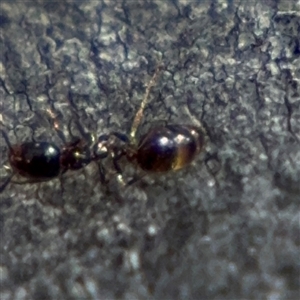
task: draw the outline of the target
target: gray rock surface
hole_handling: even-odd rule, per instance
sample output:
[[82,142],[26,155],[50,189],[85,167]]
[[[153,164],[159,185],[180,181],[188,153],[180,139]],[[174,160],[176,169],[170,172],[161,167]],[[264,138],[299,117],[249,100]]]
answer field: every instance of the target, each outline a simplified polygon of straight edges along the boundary
[[[101,184],[96,164],[92,164],[81,171],[64,174],[61,179],[39,184],[9,184],[0,195],[1,230],[0,299],[295,299],[299,298],[300,242],[299,207],[300,189],[300,7],[297,1],[110,1],[65,1],[1,2],[0,19],[1,33],[0,125],[13,144],[34,140],[55,142],[62,147],[63,141],[55,130],[49,111],[55,115],[61,132],[68,140],[82,129],[86,132],[108,133],[114,130],[128,134],[148,82],[158,64],[163,63],[165,68],[152,92],[139,133],[146,132],[151,125],[164,122],[184,124],[202,122],[209,136],[206,151],[191,165],[181,171],[160,175],[145,176],[134,185],[124,188],[118,182],[109,159],[105,163],[109,179],[108,184]],[[1,180],[6,178],[7,145],[1,136]],[[135,173],[143,175],[136,167],[123,160],[124,179],[129,180]]]

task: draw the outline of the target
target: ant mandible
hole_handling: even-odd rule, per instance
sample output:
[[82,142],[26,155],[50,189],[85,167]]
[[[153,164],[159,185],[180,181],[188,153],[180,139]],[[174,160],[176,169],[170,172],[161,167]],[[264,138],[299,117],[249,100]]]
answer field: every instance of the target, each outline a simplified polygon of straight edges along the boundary
[[[199,153],[203,150],[205,142],[205,132],[202,126],[186,125],[168,125],[155,127],[151,129],[137,141],[136,138],[136,133],[143,117],[143,112],[148,101],[151,88],[153,87],[163,66],[159,66],[147,86],[144,97],[133,121],[130,133],[130,137],[116,132],[100,135],[96,140],[94,137],[89,141],[82,139],[78,139],[65,145],[61,149],[53,143],[45,142],[27,142],[15,145],[11,145],[7,136],[2,129],[2,134],[8,146],[8,161],[12,170],[11,174],[0,187],[1,193],[10,182],[18,184],[27,183],[33,183],[47,181],[57,177],[69,170],[77,170],[84,167],[93,161],[100,161],[108,156],[112,157],[116,171],[121,175],[121,169],[117,161],[124,156],[131,162],[135,162],[139,168],[145,171],[154,173],[172,171],[180,169],[192,162]],[[15,174],[27,179],[21,182],[12,180]],[[116,142],[116,139],[121,140],[123,145]]]

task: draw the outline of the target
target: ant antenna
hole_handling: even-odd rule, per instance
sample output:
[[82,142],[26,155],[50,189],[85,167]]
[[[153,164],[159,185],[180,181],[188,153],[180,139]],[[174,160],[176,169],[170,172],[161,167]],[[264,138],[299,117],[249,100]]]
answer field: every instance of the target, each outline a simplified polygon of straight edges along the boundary
[[159,74],[163,67],[162,65],[158,65],[156,69],[154,74],[151,79],[146,88],[145,94],[140,106],[140,107],[136,114],[132,124],[130,135],[132,141],[134,141],[137,130],[143,116],[143,112],[148,101],[149,96],[151,88],[154,86],[157,80]]

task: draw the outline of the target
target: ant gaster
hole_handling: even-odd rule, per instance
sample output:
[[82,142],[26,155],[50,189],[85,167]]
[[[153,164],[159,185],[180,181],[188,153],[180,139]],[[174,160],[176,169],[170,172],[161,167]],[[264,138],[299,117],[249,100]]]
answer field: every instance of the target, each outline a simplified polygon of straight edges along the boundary
[[[93,161],[100,161],[108,156],[112,157],[115,168],[118,173],[121,173],[121,169],[117,163],[120,158],[125,156],[129,161],[134,162],[143,170],[147,172],[164,172],[178,170],[192,162],[195,158],[203,149],[205,142],[205,132],[202,126],[182,125],[171,125],[159,126],[151,129],[137,141],[136,138],[136,132],[143,116],[143,112],[148,100],[151,89],[154,85],[162,67],[158,67],[155,73],[147,86],[145,94],[139,109],[136,114],[131,128],[130,137],[116,132],[106,135],[101,135],[96,139],[92,136],[91,140],[78,139],[60,148],[53,143],[45,142],[27,142],[15,145],[11,145],[6,134],[2,131],[3,136],[9,148],[8,160],[12,170],[12,174],[0,187],[0,192],[4,189],[9,182],[18,183],[23,183],[47,181],[53,179],[69,170],[77,170],[82,168]],[[27,179],[27,181],[20,182],[16,181],[12,181],[12,177],[16,174]],[[116,144],[116,139],[122,140],[122,145]]]

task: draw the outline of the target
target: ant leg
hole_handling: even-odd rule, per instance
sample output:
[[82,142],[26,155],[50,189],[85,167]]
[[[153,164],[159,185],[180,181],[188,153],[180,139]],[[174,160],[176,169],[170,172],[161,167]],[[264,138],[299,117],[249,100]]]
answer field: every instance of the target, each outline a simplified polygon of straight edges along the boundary
[[[72,104],[71,106],[70,104],[72,116],[68,123],[67,127],[72,139],[71,145],[73,142],[77,142],[82,139],[78,137],[79,136],[74,135],[71,129],[71,125],[72,121],[74,122],[77,129],[78,129],[79,133],[84,139],[89,141],[93,139],[90,135],[86,133],[81,125],[78,121],[79,118]],[[64,134],[60,128],[59,122],[58,119],[58,114],[56,114],[50,109],[46,110],[50,117],[52,121],[52,125],[60,139],[62,140],[64,145],[69,144],[66,139]],[[70,103],[73,103],[73,100],[69,100]],[[73,97],[72,96],[69,92],[69,97]]]
[[101,162],[97,162],[98,169],[100,177],[100,181],[102,184],[106,184],[107,182],[106,178],[106,174],[105,169]]
[[[118,133],[114,134],[103,134],[99,136],[96,143],[94,144],[92,152],[93,152],[93,161],[97,162],[98,169],[101,183],[103,184],[107,183],[106,176],[106,171],[102,163],[101,164],[101,160],[106,158],[106,157],[110,156],[112,157],[114,166],[118,173],[119,171],[120,173],[120,168],[116,161],[115,151],[114,150],[110,148],[109,140],[111,136],[115,136],[118,137],[119,135]],[[120,137],[121,140],[123,137],[121,134]]]
[[7,144],[7,146],[10,152],[14,152],[12,150],[12,146],[9,140],[8,136],[2,128],[1,131],[1,132],[6,144]]
[[125,154],[123,151],[117,155],[116,156],[112,155],[113,164],[115,169],[118,174],[122,174],[123,173],[121,168],[119,164],[119,161]]
[[52,179],[52,178],[50,179],[32,179],[21,181],[19,181],[11,180],[11,183],[22,185],[22,184],[26,184],[39,183],[46,182]]
[[89,144],[93,143],[95,140],[95,135],[93,134],[87,133],[86,131],[80,122],[80,116],[78,112],[77,111],[77,106],[76,106],[72,92],[69,91],[67,99],[70,109],[72,116],[72,118],[69,123],[69,128],[68,126],[69,132],[70,132],[72,137],[74,138],[74,137],[78,139],[78,137],[74,136],[72,132],[70,124],[71,124],[72,119],[75,124],[76,127],[79,132],[80,136]]
[[131,140],[132,143],[135,144],[135,136],[139,125],[143,116],[143,112],[148,101],[149,96],[151,88],[154,86],[157,80],[159,74],[163,67],[164,66],[160,65],[156,68],[156,70],[154,74],[151,79],[146,88],[145,94],[140,106],[139,110],[137,112],[133,121],[130,134]]
[[[97,161],[101,182],[103,183],[107,183],[107,180],[105,178],[105,170],[102,164],[101,165],[101,160],[109,156],[111,159],[114,169],[118,175],[118,179],[124,186],[124,181],[122,177],[122,170],[119,164],[119,160],[124,156],[126,156],[127,146],[130,140],[127,135],[117,132],[112,132],[108,134],[104,134],[99,136],[96,143],[94,143],[93,154],[93,161]],[[116,139],[122,143],[120,144],[116,143]],[[125,143],[125,147],[121,144]]]
[[0,188],[0,193],[2,193],[4,191],[8,184],[12,182],[12,179],[14,175],[14,173],[10,173],[12,174],[8,177],[6,179],[1,185]]
[[[11,173],[8,176],[0,186],[0,193],[2,193],[7,186],[11,181],[14,175],[15,175],[11,168],[5,165],[3,166],[8,173]],[[7,146],[8,148],[8,152],[13,152],[12,146],[7,135],[5,131],[1,128],[0,130]]]
[[126,186],[131,186],[135,184],[141,180],[146,174],[142,174],[144,175],[140,175],[138,176],[136,175],[126,183]]
[[118,182],[123,186],[121,187],[125,187],[127,185],[123,177],[123,174],[121,169],[119,165],[117,160],[113,159],[114,168],[116,169],[117,175],[117,177],[116,175]]
[[[64,145],[68,144],[65,136],[61,130],[60,127],[58,119],[58,114],[54,112],[53,111],[52,109],[48,108],[46,111],[50,117],[52,122],[51,123],[52,126],[55,130],[58,136],[63,142]],[[74,136],[70,128],[71,128],[71,123],[72,119],[70,119],[67,127],[70,134],[73,140],[74,141],[79,140],[79,138]]]
[[215,178],[217,174],[220,170],[221,167],[219,159],[216,153],[207,153],[205,159],[204,157],[204,162],[207,169],[211,176]]
[[[68,126],[68,130],[73,140],[81,140],[83,139],[88,142],[86,143],[90,143],[94,142],[95,138],[94,134],[89,133],[85,132],[85,131],[82,126],[78,120],[78,117],[72,117],[69,122]],[[76,127],[78,130],[79,134],[81,137],[81,138],[76,135],[72,132],[72,130],[71,123],[74,122]]]
[[115,137],[122,141],[123,142],[127,144],[131,141],[130,140],[127,135],[117,132],[111,132],[110,135]]
[[124,186],[125,184],[123,177],[123,173],[122,169],[119,164],[119,160],[125,155],[125,152],[122,148],[117,154],[116,149],[112,149],[112,152],[110,152],[110,157],[111,155],[113,165],[116,172],[118,181]]

